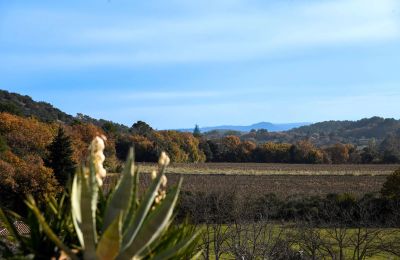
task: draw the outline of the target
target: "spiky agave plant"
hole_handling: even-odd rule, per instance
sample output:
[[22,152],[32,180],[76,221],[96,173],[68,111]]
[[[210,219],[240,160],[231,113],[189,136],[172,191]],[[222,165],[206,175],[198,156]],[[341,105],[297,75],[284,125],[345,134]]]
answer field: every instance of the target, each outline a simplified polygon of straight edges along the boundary
[[169,163],[169,159],[165,152],[161,155],[158,166],[158,172],[153,172],[153,181],[139,201],[138,191],[138,172],[134,166],[134,160],[133,149],[130,150],[122,175],[115,188],[109,195],[105,207],[104,214],[98,207],[99,195],[102,195],[100,188],[102,184],[102,179],[105,175],[105,171],[102,166],[104,143],[101,138],[97,138],[91,143],[89,159],[87,165],[81,165],[74,176],[71,194],[71,211],[76,234],[80,243],[80,248],[71,249],[53,232],[38,208],[32,196],[28,197],[27,204],[36,217],[46,235],[71,259],[141,259],[145,258],[158,259],[171,259],[189,255],[193,255],[194,245],[198,236],[191,231],[175,232],[167,232],[168,228],[172,221],[173,210],[176,204],[182,181],[167,194],[164,189],[166,183],[165,168]]

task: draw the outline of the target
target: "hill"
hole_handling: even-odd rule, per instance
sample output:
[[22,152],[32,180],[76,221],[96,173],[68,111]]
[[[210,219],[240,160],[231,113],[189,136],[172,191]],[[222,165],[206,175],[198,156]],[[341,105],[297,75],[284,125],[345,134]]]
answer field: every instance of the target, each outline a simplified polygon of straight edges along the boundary
[[16,115],[28,117],[32,116],[44,122],[61,121],[66,123],[70,123],[74,121],[74,117],[65,113],[58,109],[53,107],[51,104],[44,102],[39,102],[32,100],[32,98],[26,95],[22,95],[15,93],[11,93],[4,90],[0,90],[0,112],[7,112]]
[[327,121],[313,124],[293,129],[287,132],[290,135],[310,138],[318,140],[318,144],[330,144],[329,139],[334,142],[349,143],[354,143],[360,145],[364,144],[369,140],[375,139],[378,143],[390,135],[396,135],[400,130],[400,121],[392,118],[372,117],[354,121]]
[[43,122],[53,122],[57,121],[69,124],[80,122],[91,123],[102,128],[106,131],[119,132],[127,132],[130,128],[121,124],[115,123],[111,121],[100,119],[95,119],[83,114],[77,114],[75,117],[66,113],[46,102],[39,101],[34,101],[30,96],[13,93],[4,90],[0,90],[0,112],[7,112],[15,115],[27,117],[33,117]]
[[[269,131],[270,132],[287,131],[291,129],[311,124],[303,122],[299,123],[288,123],[276,124],[268,122],[261,122],[250,125],[241,126],[235,125],[224,125],[216,126],[202,127],[200,128],[201,132],[217,131],[222,132],[232,131],[245,132],[249,132],[252,130],[257,130],[264,129]],[[179,129],[179,131],[190,132],[194,131],[193,130],[193,129]]]

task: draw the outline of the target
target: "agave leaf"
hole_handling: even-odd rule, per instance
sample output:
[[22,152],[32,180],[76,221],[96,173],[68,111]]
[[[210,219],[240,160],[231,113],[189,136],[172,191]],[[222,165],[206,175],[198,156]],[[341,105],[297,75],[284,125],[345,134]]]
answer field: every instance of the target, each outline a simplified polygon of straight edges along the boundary
[[190,246],[197,240],[200,233],[198,232],[188,239],[184,240],[181,241],[174,246],[170,248],[166,249],[166,250],[156,254],[152,259],[155,260],[164,260],[171,259],[176,256],[184,253],[186,249]]
[[147,215],[150,210],[156,196],[161,183],[161,178],[163,174],[159,174],[157,178],[153,181],[145,195],[143,200],[140,204],[139,207],[135,212],[133,217],[127,229],[123,235],[122,247],[124,250],[129,247],[136,236],[142,225]]
[[123,228],[123,230],[127,230],[133,218],[133,216],[139,204],[138,198],[138,194],[139,174],[139,167],[136,167],[135,170],[134,175],[133,186],[131,196],[130,204],[128,210],[124,219]]
[[11,236],[21,244],[25,246],[26,246],[24,239],[20,236],[17,230],[12,221],[5,213],[1,207],[0,210],[0,220],[1,220],[3,225],[7,228],[8,232],[10,232]]
[[122,218],[122,214],[119,214],[109,226],[105,231],[101,237],[99,242],[97,246],[96,254],[99,259],[103,260],[114,259],[118,255],[121,243],[121,236]]
[[82,218],[81,229],[84,236],[83,236],[85,247],[85,254],[84,258],[89,259],[94,259],[95,255],[95,251],[97,239],[96,230],[96,216],[98,189],[97,183],[95,175],[95,170],[92,159],[89,163],[90,164],[89,171],[89,176],[87,179],[82,173],[81,205],[81,213]]
[[82,247],[82,248],[86,248],[85,247],[82,230],[81,231],[82,220],[81,207],[82,183],[84,177],[83,174],[81,167],[78,167],[77,171],[74,177],[72,185],[71,198],[71,207],[73,223],[75,228],[76,233]]
[[54,215],[57,215],[58,211],[57,206],[57,202],[53,196],[48,196],[46,198],[47,200],[47,204],[48,208],[52,211]]
[[195,260],[199,259],[201,255],[203,252],[201,249],[200,251],[196,253],[192,258],[191,256],[191,260]]
[[52,240],[54,244],[64,251],[70,258],[74,260],[78,260],[78,257],[62,242],[52,230],[47,223],[45,219],[38,208],[37,207],[35,201],[32,196],[28,196],[26,203],[27,205],[32,211],[36,217],[46,235]]
[[164,230],[170,222],[169,221],[172,215],[179,193],[182,182],[182,178],[179,182],[178,187],[170,192],[165,199],[149,216],[145,223],[141,227],[138,233],[126,249],[125,247],[119,257],[121,259],[125,259],[134,257],[140,255],[142,251],[146,249]]
[[107,229],[108,227],[118,215],[122,212],[126,215],[130,206],[132,198],[133,187],[134,161],[133,149],[131,147],[123,172],[123,174],[118,183],[114,191],[111,195],[111,199],[107,205],[103,225],[103,231]]
[[[88,188],[90,200],[90,206],[92,217],[93,226],[95,227],[96,221],[96,215],[98,199],[99,188],[96,176],[96,172],[94,164],[94,159],[92,154],[90,155],[89,166],[89,178],[87,178]],[[94,237],[97,242],[97,237],[96,233],[94,233]]]

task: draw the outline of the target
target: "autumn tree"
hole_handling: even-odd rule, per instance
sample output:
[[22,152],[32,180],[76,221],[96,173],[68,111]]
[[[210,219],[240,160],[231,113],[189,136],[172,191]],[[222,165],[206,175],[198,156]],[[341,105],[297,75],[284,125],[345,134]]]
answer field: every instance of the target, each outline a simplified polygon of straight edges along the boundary
[[51,124],[43,123],[33,118],[25,118],[5,113],[0,113],[0,133],[5,139],[10,150],[19,156],[23,156],[29,154],[34,154],[43,158],[47,152],[46,148],[53,138],[56,132],[56,124]]
[[71,177],[74,172],[75,168],[75,163],[72,158],[73,154],[72,144],[69,136],[66,135],[62,127],[60,126],[57,134],[50,145],[47,147],[48,151],[48,155],[46,161],[46,166],[53,169],[54,175],[60,185],[65,186],[67,182]]
[[0,198],[1,196],[0,204],[3,206],[10,207],[17,212],[24,207],[24,200],[28,194],[34,195],[39,201],[43,201],[46,195],[54,193],[57,191],[57,182],[54,177],[51,169],[45,167],[42,159],[36,155],[26,155],[23,159],[17,156],[10,151],[7,151],[0,155]]
[[318,149],[310,142],[306,140],[302,141],[300,141],[294,145],[291,146],[290,151],[291,162],[298,163],[322,163],[324,159],[323,153]]
[[349,154],[349,147],[346,145],[345,145],[338,143],[333,146],[326,149],[327,152],[330,156],[332,163],[337,164],[342,164],[347,163],[350,157]]
[[238,161],[238,149],[241,143],[240,138],[236,136],[232,135],[228,135],[222,139],[220,151],[221,153],[222,160],[228,162],[234,162]]

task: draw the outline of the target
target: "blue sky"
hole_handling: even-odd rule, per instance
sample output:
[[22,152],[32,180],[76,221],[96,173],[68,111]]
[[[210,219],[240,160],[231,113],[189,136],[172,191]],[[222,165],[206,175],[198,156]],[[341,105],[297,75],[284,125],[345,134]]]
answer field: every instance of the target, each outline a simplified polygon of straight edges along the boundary
[[400,0],[306,0],[302,1],[228,0],[211,1],[207,0],[136,1],[132,0],[40,1],[13,0],[0,2],[0,88],[32,96],[36,100],[46,101],[73,115],[80,112],[98,118],[108,119],[128,125],[141,119],[160,129],[190,127],[197,123],[201,126],[228,124],[249,124],[262,121],[277,122],[312,122],[335,119],[357,119],[373,116],[400,118]]

